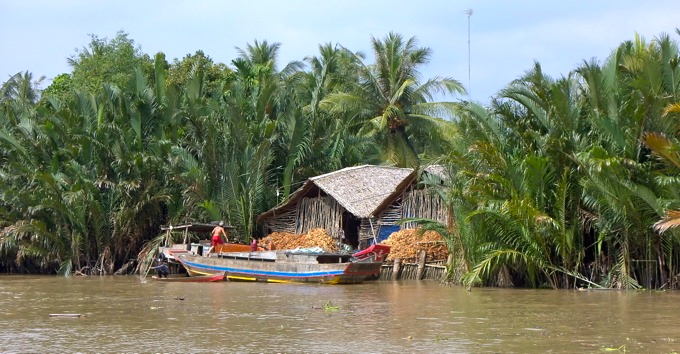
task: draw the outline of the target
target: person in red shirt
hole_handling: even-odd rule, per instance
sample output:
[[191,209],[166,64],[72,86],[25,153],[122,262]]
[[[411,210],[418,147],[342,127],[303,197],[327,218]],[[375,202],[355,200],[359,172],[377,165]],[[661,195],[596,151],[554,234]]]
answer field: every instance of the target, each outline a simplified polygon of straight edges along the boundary
[[253,238],[253,239],[250,245],[250,251],[252,252],[256,252],[258,249],[258,243],[257,239]]

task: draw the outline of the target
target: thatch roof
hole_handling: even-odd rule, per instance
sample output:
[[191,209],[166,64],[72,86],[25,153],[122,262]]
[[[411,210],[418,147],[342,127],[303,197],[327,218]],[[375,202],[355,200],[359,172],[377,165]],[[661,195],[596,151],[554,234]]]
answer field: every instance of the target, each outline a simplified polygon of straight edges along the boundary
[[405,187],[409,185],[415,179],[416,175],[414,169],[367,165],[350,167],[322,175],[310,178],[296,191],[290,197],[288,201],[260,215],[257,220],[262,220],[293,208],[299,200],[306,196],[312,196],[313,191],[317,189],[332,197],[345,209],[358,218],[367,218],[391,203],[398,197]]

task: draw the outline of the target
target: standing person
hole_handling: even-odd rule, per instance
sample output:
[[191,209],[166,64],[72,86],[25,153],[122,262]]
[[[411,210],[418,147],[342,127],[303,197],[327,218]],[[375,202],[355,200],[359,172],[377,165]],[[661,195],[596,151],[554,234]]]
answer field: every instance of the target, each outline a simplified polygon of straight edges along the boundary
[[[224,229],[224,222],[220,221],[218,225],[212,230],[212,235],[211,246],[215,246],[219,244],[223,244],[228,241],[228,237]],[[223,234],[224,238],[224,242],[221,237]]]
[[258,243],[257,239],[253,238],[253,239],[250,245],[250,251],[252,252],[256,252],[258,249]]
[[[211,247],[208,252],[203,255],[209,256],[210,254],[216,247],[218,245],[224,244],[226,240],[227,243],[228,241],[228,237],[224,229],[224,222],[220,221],[218,225],[214,227],[211,233],[212,236],[211,241]],[[225,241],[222,240],[221,236],[224,235],[224,237]]]

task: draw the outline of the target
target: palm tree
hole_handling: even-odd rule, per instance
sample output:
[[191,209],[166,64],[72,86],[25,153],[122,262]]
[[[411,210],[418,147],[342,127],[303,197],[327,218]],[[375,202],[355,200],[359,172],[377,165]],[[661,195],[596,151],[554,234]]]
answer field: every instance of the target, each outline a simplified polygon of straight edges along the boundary
[[[676,139],[672,140],[662,133],[653,133],[649,132],[644,137],[644,142],[646,146],[650,148],[653,152],[664,160],[670,163],[669,169],[671,173],[680,171],[680,146]],[[667,210],[664,218],[655,224],[655,229],[662,233],[669,230],[680,226],[680,210]],[[665,117],[671,114],[680,113],[680,104],[671,104],[665,109],[664,114]],[[669,132],[676,131],[680,129],[677,125],[677,119],[669,119],[670,122],[676,122],[675,126],[671,126]],[[673,196],[675,200],[680,199],[676,192]]]
[[25,72],[21,72],[14,75],[0,87],[0,102],[10,100],[16,103],[25,105],[34,104],[38,102],[40,95],[39,85],[46,78],[43,76],[36,80],[33,79],[33,74],[27,71]]
[[[654,133],[647,133],[644,139],[645,144],[657,154],[661,156],[671,163],[676,169],[680,169],[680,157],[677,152],[680,145],[660,134]],[[664,219],[659,221],[655,225],[655,229],[662,233],[669,230],[680,226],[680,210],[667,210]],[[675,200],[680,199],[676,192],[673,196]]]
[[[658,182],[658,167],[651,161],[643,138],[650,132],[673,132],[673,120],[665,119],[663,111],[677,96],[678,55],[677,46],[664,35],[649,44],[637,35],[634,41],[628,41],[619,46],[601,68],[593,63],[583,65],[579,70],[585,81],[585,90],[589,101],[590,115],[593,126],[591,133],[592,145],[577,156],[587,174],[585,199],[589,209],[598,214],[597,225],[601,231],[599,243],[608,243],[610,249],[618,251],[613,268],[619,286],[637,286],[636,279],[645,279],[647,287],[656,281],[655,273],[660,274],[659,284],[666,283],[669,276],[666,259],[672,259],[672,254],[664,250],[671,250],[673,243],[671,239],[661,237],[652,231],[653,222],[663,215],[664,205],[669,205],[666,196],[668,188]],[[647,264],[631,262],[633,258],[647,260]]]
[[278,136],[276,143],[277,161],[285,161],[282,167],[282,192],[278,201],[287,200],[292,188],[308,178],[359,163],[380,163],[380,159],[375,159],[377,147],[368,139],[358,135],[347,126],[358,126],[356,123],[339,114],[335,114],[329,111],[327,105],[322,105],[323,100],[331,94],[351,83],[356,82],[359,63],[357,59],[358,54],[352,53],[338,45],[327,44],[319,46],[319,55],[305,58],[310,70],[306,72],[297,72],[288,85],[290,94],[288,108],[278,118],[277,132]]
[[431,54],[431,49],[418,47],[415,37],[405,41],[401,35],[390,33],[382,40],[372,38],[372,46],[375,57],[375,63],[371,65],[361,64],[359,68],[359,81],[340,92],[329,95],[323,102],[331,106],[331,110],[342,114],[352,119],[358,119],[359,126],[354,128],[375,139],[383,148],[385,160],[400,166],[419,166],[419,154],[438,153],[450,129],[448,122],[436,116],[453,116],[456,105],[444,102],[430,102],[438,94],[447,94],[465,93],[464,89],[458,81],[449,78],[441,79],[436,77],[421,84],[418,68],[428,62]]
[[130,258],[150,235],[156,233],[163,216],[162,210],[168,194],[168,174],[164,163],[169,152],[163,128],[168,117],[159,114],[152,88],[147,85],[141,73],[137,70],[134,90],[104,84],[98,93],[74,91],[63,101],[56,97],[47,97],[38,108],[36,117],[22,114],[16,124],[8,123],[2,129],[0,142],[14,157],[2,172],[14,177],[5,181],[4,190],[14,195],[13,199],[4,199],[14,210],[13,221],[1,246],[39,261],[43,270],[51,270],[56,260],[59,273],[68,275],[75,271],[108,274]]
[[189,185],[185,193],[188,201],[203,208],[199,218],[221,219],[229,222],[237,228],[235,239],[247,240],[254,234],[255,216],[276,203],[275,188],[269,188],[273,183],[272,179],[274,148],[278,130],[286,120],[293,116],[288,112],[289,102],[286,84],[299,65],[291,63],[281,72],[277,71],[276,60],[279,43],[256,42],[254,46],[248,45],[247,50],[240,50],[242,56],[232,61],[235,69],[234,78],[221,89],[226,94],[209,96],[203,91],[204,83],[202,69],[197,68],[190,79],[193,83],[185,87],[186,96],[182,114],[186,130],[182,145],[187,149],[180,154],[186,168],[181,178]]
[[582,103],[578,96],[577,81],[568,77],[556,81],[543,74],[539,64],[535,64],[534,69],[505,88],[489,108],[474,104],[467,104],[459,124],[462,133],[448,163],[459,181],[451,191],[462,214],[457,224],[471,270],[462,280],[467,284],[529,284],[536,286],[546,283],[552,287],[571,287],[573,277],[582,278],[578,267],[583,259],[579,250],[582,242],[577,232],[579,225],[578,203],[580,191],[571,155],[582,144],[574,132],[582,129]]

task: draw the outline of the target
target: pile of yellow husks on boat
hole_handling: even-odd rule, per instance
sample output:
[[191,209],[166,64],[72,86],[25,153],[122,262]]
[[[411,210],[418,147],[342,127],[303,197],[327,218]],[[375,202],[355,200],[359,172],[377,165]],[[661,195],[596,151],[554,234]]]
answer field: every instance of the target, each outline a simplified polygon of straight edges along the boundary
[[319,247],[328,252],[334,252],[339,250],[335,240],[322,228],[311,229],[307,234],[298,234],[282,232],[275,232],[268,235],[260,240],[259,244],[263,246],[269,245],[273,245],[275,249],[294,249],[298,247],[304,248]]
[[[422,250],[426,251],[428,260],[446,260],[449,254],[448,250],[441,235],[434,231],[428,231],[420,235],[416,229],[405,229],[391,234],[388,239],[381,242],[382,244],[389,245],[391,249],[387,260],[393,260],[398,258],[404,261],[415,261]],[[338,251],[338,246],[336,241],[322,228],[311,229],[307,234],[298,234],[283,232],[274,232],[259,240],[260,246],[266,246],[267,248],[273,245],[275,249],[294,249],[298,247],[304,248],[319,247],[328,252],[334,252]]]
[[391,247],[390,253],[387,258],[388,261],[393,260],[398,258],[404,261],[409,261],[416,260],[421,251],[425,250],[427,254],[427,260],[447,260],[449,253],[443,238],[440,234],[434,231],[427,231],[421,234],[415,229],[405,229],[391,234],[388,238],[380,243]]

